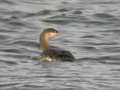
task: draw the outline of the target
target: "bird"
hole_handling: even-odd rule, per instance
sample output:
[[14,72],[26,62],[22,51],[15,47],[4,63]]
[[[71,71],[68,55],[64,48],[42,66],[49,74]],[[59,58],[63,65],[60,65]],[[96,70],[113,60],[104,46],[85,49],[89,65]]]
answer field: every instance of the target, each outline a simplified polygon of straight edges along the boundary
[[59,49],[54,47],[50,45],[50,40],[57,36],[58,35],[62,34],[64,32],[59,32],[59,31],[53,28],[48,28],[44,29],[42,33],[40,35],[40,49],[42,50],[42,54],[41,55],[40,60],[46,60],[51,62],[52,61],[70,61],[70,62],[75,60],[75,58],[72,54],[72,53],[66,50]]

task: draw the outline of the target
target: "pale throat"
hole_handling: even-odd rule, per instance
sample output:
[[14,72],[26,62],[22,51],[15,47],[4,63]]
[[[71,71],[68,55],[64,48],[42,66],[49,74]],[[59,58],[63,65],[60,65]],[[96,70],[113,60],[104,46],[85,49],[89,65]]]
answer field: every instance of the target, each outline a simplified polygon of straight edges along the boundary
[[45,35],[41,35],[40,38],[40,48],[44,51],[42,52],[49,50],[50,49],[49,38]]

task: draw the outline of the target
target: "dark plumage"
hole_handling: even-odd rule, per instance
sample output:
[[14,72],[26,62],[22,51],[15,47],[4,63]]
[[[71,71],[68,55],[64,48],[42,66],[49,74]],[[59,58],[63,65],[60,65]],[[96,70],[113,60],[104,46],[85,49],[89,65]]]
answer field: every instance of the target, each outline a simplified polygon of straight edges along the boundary
[[56,60],[59,61],[73,61],[75,59],[73,55],[68,51],[63,50],[51,49],[42,53],[43,56],[47,56],[51,58],[56,61]]

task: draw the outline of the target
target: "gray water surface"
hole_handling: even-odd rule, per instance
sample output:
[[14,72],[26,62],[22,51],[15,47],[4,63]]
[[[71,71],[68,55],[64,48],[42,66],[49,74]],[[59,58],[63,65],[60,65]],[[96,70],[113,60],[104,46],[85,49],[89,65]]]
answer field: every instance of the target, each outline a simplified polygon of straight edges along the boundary
[[[120,90],[120,0],[1,0],[0,3],[0,90]],[[71,51],[72,53],[77,59],[75,62],[41,62],[40,57],[41,51],[39,47],[39,36],[43,29],[51,27],[55,28],[65,33],[50,41],[52,45],[60,47],[67,50]]]

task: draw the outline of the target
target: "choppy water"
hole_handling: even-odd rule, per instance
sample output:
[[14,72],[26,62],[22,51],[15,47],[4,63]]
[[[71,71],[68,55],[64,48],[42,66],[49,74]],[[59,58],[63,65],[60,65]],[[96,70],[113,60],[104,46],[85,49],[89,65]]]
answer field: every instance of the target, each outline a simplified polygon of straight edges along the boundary
[[[120,90],[120,0],[0,0],[0,90]],[[41,51],[39,48],[39,35],[43,29],[48,27],[52,27],[56,28],[60,31],[66,32],[64,34],[55,38],[51,43],[59,47],[64,48],[72,52],[73,54],[78,60],[74,62],[40,62],[40,55]]]

